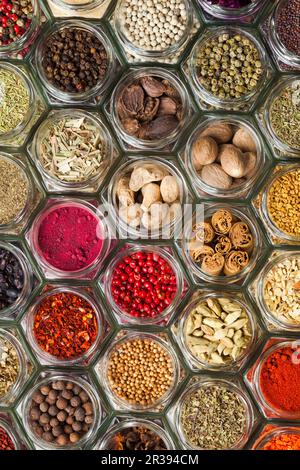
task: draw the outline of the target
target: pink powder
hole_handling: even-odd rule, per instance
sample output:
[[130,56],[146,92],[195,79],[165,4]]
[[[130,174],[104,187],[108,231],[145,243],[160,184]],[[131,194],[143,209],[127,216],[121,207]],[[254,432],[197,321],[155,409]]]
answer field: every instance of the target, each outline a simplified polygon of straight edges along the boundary
[[38,235],[38,242],[42,255],[48,263],[54,267],[63,271],[77,271],[88,267],[97,257],[101,251],[103,244],[103,239],[98,237],[103,233],[101,223],[93,214],[86,209],[81,207],[71,205],[67,206],[59,207],[48,214],[43,220],[39,228]]

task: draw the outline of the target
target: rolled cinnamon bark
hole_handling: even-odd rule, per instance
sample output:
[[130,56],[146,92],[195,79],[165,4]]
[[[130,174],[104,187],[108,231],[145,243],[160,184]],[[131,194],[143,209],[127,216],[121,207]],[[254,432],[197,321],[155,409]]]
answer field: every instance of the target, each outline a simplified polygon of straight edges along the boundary
[[211,221],[212,226],[216,233],[222,235],[228,234],[232,226],[233,217],[231,213],[229,211],[225,210],[219,210],[213,214]]
[[217,276],[221,274],[223,270],[225,261],[224,256],[219,253],[213,253],[215,254],[205,256],[202,263],[201,268],[206,274],[213,276]]
[[211,255],[215,254],[213,248],[207,245],[199,244],[202,242],[194,241],[189,244],[190,254],[193,260],[197,263],[202,263],[203,258],[207,255]]
[[225,258],[224,273],[227,276],[232,276],[239,273],[241,271],[248,265],[249,261],[249,257],[247,252],[243,251],[236,251],[234,250],[229,253]]
[[252,251],[254,242],[253,241],[253,237],[251,233],[248,225],[244,222],[240,221],[235,223],[230,230],[229,234],[233,247],[238,250],[243,250],[248,252],[248,253]]
[[206,222],[200,222],[202,223],[195,224],[193,227],[193,232],[195,235],[195,239],[199,241],[201,241],[205,244],[206,244],[210,243],[213,239],[215,235],[214,231],[210,223]]
[[226,236],[220,236],[217,238],[217,242],[215,246],[215,251],[223,255],[225,255],[231,251],[232,245],[230,238]]

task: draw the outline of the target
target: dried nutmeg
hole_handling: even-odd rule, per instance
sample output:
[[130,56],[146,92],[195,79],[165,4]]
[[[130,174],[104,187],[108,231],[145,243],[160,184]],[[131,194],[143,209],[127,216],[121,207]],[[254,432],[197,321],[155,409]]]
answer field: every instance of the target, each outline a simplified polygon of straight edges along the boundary
[[244,128],[240,128],[234,135],[232,142],[235,146],[239,148],[242,152],[256,152],[257,150],[256,144],[253,138],[249,132],[245,129]]
[[245,160],[246,165],[245,170],[245,175],[248,179],[252,177],[255,173],[256,169],[257,156],[256,153],[252,152],[247,152],[243,154],[243,156]]
[[201,175],[203,182],[215,188],[220,189],[229,189],[232,183],[232,179],[222,168],[218,163],[211,163],[213,164],[206,165],[202,168]]
[[192,158],[194,166],[196,170],[201,169],[201,165],[206,165],[214,162],[217,157],[218,153],[218,146],[214,139],[210,137],[200,137],[193,143],[192,150]]
[[222,168],[226,173],[232,177],[237,178],[241,178],[245,175],[246,163],[242,153],[238,148],[231,144],[221,145],[219,156]]
[[233,135],[233,130],[231,125],[226,123],[219,122],[211,125],[208,127],[201,133],[201,137],[212,137],[217,143],[222,144],[228,143],[232,139]]

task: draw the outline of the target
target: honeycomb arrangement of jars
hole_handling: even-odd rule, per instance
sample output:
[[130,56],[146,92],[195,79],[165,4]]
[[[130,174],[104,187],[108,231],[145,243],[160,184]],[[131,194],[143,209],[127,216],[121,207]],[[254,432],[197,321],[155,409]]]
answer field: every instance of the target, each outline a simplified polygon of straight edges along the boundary
[[300,55],[300,0],[1,0],[0,59],[0,450],[36,449],[143,450],[300,450]]

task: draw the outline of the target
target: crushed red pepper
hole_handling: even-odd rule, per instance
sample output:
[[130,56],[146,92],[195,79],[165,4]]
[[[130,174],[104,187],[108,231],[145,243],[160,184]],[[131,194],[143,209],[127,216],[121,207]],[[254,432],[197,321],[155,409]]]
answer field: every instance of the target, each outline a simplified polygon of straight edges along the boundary
[[3,450],[3,451],[14,450],[15,448],[15,447],[12,440],[6,431],[1,427],[0,428],[0,451]]
[[91,304],[82,297],[71,292],[63,292],[47,296],[39,305],[34,320],[33,330],[37,342],[40,347],[49,354],[59,359],[69,360],[80,356],[87,352],[95,341],[98,333],[98,323],[96,314]]

